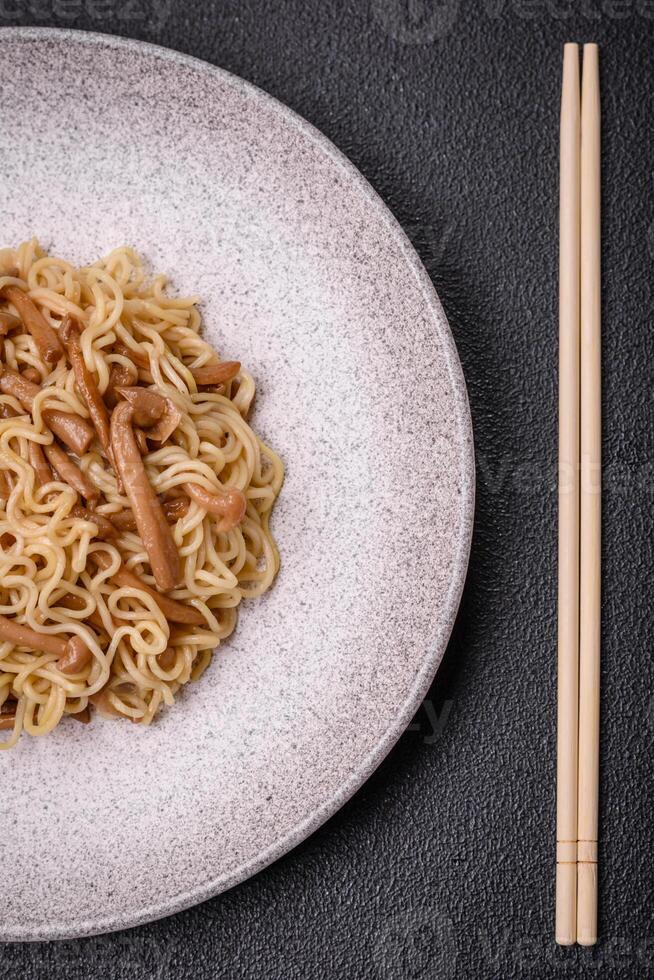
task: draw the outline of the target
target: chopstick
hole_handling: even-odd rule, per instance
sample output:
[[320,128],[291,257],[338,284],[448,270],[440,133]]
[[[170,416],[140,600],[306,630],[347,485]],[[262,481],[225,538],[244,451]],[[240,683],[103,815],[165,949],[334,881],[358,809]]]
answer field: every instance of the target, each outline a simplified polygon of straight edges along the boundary
[[579,543],[580,311],[580,81],[578,44],[568,43],[564,47],[560,129],[560,223],[559,294],[559,429],[558,626],[557,795],[557,846],[555,939],[561,946],[574,944],[577,934],[577,835],[579,624]]
[[557,854],[555,939],[560,945],[592,945],[597,941],[600,647],[601,611],[601,420],[600,115],[598,45],[585,43],[580,96],[578,45],[565,44],[561,105],[559,361],[559,526],[557,764]]
[[600,168],[600,110],[598,48],[596,44],[585,44],[581,104],[581,282],[580,305],[581,344],[581,434],[580,559],[579,723],[577,866],[577,943],[590,946],[597,941],[597,910],[598,898],[597,875],[598,844],[600,644],[601,605],[601,389]]

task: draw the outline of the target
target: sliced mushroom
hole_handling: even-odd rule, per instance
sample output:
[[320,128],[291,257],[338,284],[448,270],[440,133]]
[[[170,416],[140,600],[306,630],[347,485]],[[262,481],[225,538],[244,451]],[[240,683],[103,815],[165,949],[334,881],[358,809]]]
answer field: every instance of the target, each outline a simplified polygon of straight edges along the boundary
[[150,366],[149,356],[144,352],[131,348],[121,342],[114,344],[114,350],[116,353],[128,358],[140,369],[148,370]]
[[6,471],[0,469],[0,499],[8,500],[11,493],[12,488],[10,484],[8,475]]
[[134,437],[140,453],[143,457],[149,454],[149,449],[146,434],[143,429],[136,428],[134,431]]
[[40,444],[30,440],[28,447],[28,456],[30,464],[34,470],[38,481],[38,485],[42,486],[53,481],[54,477],[49,464],[46,459],[42,448]]
[[131,404],[134,410],[133,419],[134,424],[147,430],[147,438],[163,443],[169,438],[178,426],[182,418],[182,413],[173,400],[145,388],[132,386],[116,388],[118,394]]
[[64,654],[57,663],[57,667],[62,673],[69,674],[79,673],[89,664],[92,658],[92,654],[80,636],[73,636],[66,645],[66,650]]
[[[163,502],[162,507],[165,517],[170,524],[173,524],[188,514],[189,504],[188,500],[181,498]],[[131,511],[125,510],[119,513],[111,515],[110,519],[113,527],[122,532],[135,532],[137,528],[135,517]]]
[[[236,377],[240,370],[241,366],[240,362],[230,361],[208,365],[198,368],[189,368],[196,383],[199,387],[216,385],[226,383]],[[148,355],[140,351],[136,351],[122,344],[114,345],[116,352],[131,359],[141,372],[149,373],[150,363]]]
[[[78,611],[84,608],[86,604],[79,596],[73,594],[69,594],[60,598],[56,604],[64,608]],[[105,627],[101,616],[97,608],[86,617],[86,621],[98,629],[107,632]]]
[[22,371],[22,377],[32,383],[40,385],[41,381],[41,374],[35,367],[29,366]]
[[2,372],[0,379],[0,388],[4,394],[11,395],[19,401],[27,411],[31,411],[33,400],[40,391],[40,387],[17,372],[5,368]]
[[234,379],[239,373],[241,366],[240,362],[234,361],[219,362],[221,363],[207,365],[199,368],[190,369],[196,383],[198,387],[209,386],[224,384]]
[[60,334],[65,346],[74,373],[76,385],[85,401],[94,427],[101,445],[111,464],[115,468],[111,446],[109,414],[97,386],[94,376],[88,369],[85,362],[81,346],[81,329],[77,320],[69,315],[64,320],[60,329]]
[[93,430],[86,420],[75,414],[62,412],[58,410],[46,409],[41,412],[46,424],[57,437],[76,455],[80,457],[85,454],[93,440]]
[[[121,587],[132,588],[143,591],[152,597],[169,621],[191,625],[205,625],[205,618],[197,609],[163,595],[149,586],[135,573],[122,564],[116,573],[111,576],[112,580]],[[101,568],[106,569],[111,565],[112,559],[104,552],[94,552],[91,557]]]
[[188,482],[183,485],[185,492],[196,502],[208,512],[221,518],[218,527],[218,531],[225,532],[231,530],[239,524],[246,513],[247,501],[243,492],[235,488],[226,488],[221,492],[210,492],[200,485]]
[[168,647],[165,651],[157,656],[157,664],[164,670],[170,670],[174,665],[176,661],[176,650],[172,647]]
[[149,481],[134,435],[132,426],[133,408],[128,402],[122,402],[114,409],[111,420],[111,442],[118,471],[131,505],[141,539],[148,554],[153,575],[159,589],[169,591],[177,585],[180,577],[179,555],[160,503]]
[[132,417],[133,424],[144,428],[149,428],[157,422],[165,412],[166,404],[166,398],[143,387],[133,386],[131,387],[121,387],[117,389],[117,393],[131,405],[133,410]]
[[103,515],[84,507],[80,504],[75,504],[71,510],[71,515],[77,518],[94,523],[95,523],[98,529],[97,536],[103,540],[110,540],[116,537],[116,529],[110,520]]
[[104,401],[109,408],[113,408],[118,403],[119,399],[117,392],[117,388],[133,385],[138,379],[138,369],[133,365],[131,369],[122,364],[115,363],[111,366],[108,385],[104,395]]
[[[85,453],[93,439],[94,431],[90,424],[84,419],[73,413],[67,413],[54,409],[44,408],[42,412],[43,419],[54,434],[58,436],[76,455],[81,456]],[[10,370],[4,370],[0,379],[0,392],[15,397],[27,411],[32,411],[34,398],[41,392],[41,388],[18,373]]]
[[12,730],[14,727],[16,717],[16,713],[14,709],[11,714],[3,714],[0,718],[0,731]]
[[146,353],[133,349],[121,343],[116,343],[113,348],[116,353],[130,359],[134,365],[137,373],[137,380],[140,379],[149,384],[154,383],[154,379],[151,373],[149,357]]
[[62,448],[54,443],[44,447],[45,454],[49,462],[62,481],[66,483],[90,503],[96,502],[100,496],[100,491],[79,468]]
[[30,648],[34,651],[54,654],[60,656],[65,653],[66,642],[62,637],[50,634],[40,634],[28,627],[0,615],[0,641],[8,641],[18,646],[25,646]]
[[22,326],[20,319],[7,312],[3,311],[0,314],[0,336],[4,337],[11,331]]
[[83,724],[89,724],[91,719],[91,713],[88,704],[85,708],[80,711],[72,713],[67,716],[74,720]]
[[162,444],[166,442],[178,427],[182,419],[182,412],[171,398],[165,398],[166,408],[163,415],[155,425],[147,431],[147,438]]
[[41,356],[46,363],[54,364],[62,357],[64,352],[57,333],[47,322],[37,307],[25,291],[14,285],[6,285],[1,291],[5,298],[12,303],[24,325],[33,338]]
[[67,641],[60,636],[52,634],[41,634],[0,614],[0,641],[4,642],[8,641],[17,646],[27,647],[36,653],[55,654],[59,659],[56,666],[63,672],[70,673],[83,669],[91,658],[91,653],[82,639],[77,636],[73,636]]
[[101,712],[112,717],[124,717],[111,703],[108,698],[108,692],[107,688],[103,688],[103,689],[89,697],[89,701]]

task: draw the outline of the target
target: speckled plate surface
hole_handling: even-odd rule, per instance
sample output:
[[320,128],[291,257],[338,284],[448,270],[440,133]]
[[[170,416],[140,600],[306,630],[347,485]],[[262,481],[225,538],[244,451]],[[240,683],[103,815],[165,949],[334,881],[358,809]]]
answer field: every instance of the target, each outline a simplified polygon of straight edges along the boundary
[[0,245],[12,245],[35,234],[46,247],[81,264],[125,242],[143,252],[152,268],[168,272],[176,289],[204,294],[206,333],[224,356],[246,362],[259,384],[253,424],[286,461],[287,477],[273,522],[283,567],[272,593],[243,607],[238,628],[206,673],[148,730],[96,720],[88,728],[68,723],[42,741],[24,737],[13,752],[0,754],[0,865],[6,883],[0,918],[0,939],[50,939],[121,929],[183,909],[230,887],[288,851],[331,815],[369,776],[405,728],[434,676],[450,634],[465,577],[473,517],[474,469],[470,418],[462,373],[445,316],[426,274],[398,225],[362,177],[324,137],[279,103],[224,71],[169,51],[101,36],[62,31],[0,30]]

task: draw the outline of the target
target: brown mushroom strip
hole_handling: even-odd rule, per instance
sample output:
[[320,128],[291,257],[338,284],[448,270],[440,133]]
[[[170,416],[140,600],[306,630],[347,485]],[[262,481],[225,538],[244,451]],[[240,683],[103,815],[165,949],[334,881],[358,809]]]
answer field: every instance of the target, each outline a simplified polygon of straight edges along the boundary
[[4,731],[13,729],[15,723],[16,713],[15,711],[11,714],[3,714],[0,718],[0,731]]
[[[188,500],[180,498],[173,500],[162,502],[162,509],[167,520],[171,525],[188,514],[189,504]],[[111,515],[110,520],[114,527],[121,532],[135,532],[137,529],[136,521],[132,512],[125,510],[119,513]]]
[[5,403],[0,403],[0,419],[5,420],[10,418],[14,418],[18,417],[19,413],[11,406]]
[[182,418],[182,412],[171,398],[162,396],[155,392],[141,387],[122,387],[115,390],[134,407],[133,420],[135,424],[147,430],[146,437],[162,443],[168,439],[179,425]]
[[149,356],[146,353],[139,350],[135,350],[122,343],[117,343],[113,345],[116,353],[128,358],[139,368],[145,370],[149,370],[150,364]]
[[[111,578],[121,587],[134,588],[145,592],[152,597],[169,621],[191,625],[206,625],[205,617],[195,608],[162,595],[148,585],[135,573],[122,564],[118,570]],[[101,568],[106,569],[111,565],[111,558],[105,553],[95,551],[91,557]]]
[[91,719],[91,713],[88,704],[85,708],[78,712],[69,714],[68,717],[74,720],[83,724],[89,724]]
[[18,646],[25,646],[35,651],[62,656],[66,650],[66,641],[60,636],[49,634],[41,634],[24,625],[19,624],[12,620],[0,615],[0,641],[4,642],[8,641]]
[[234,379],[239,373],[241,366],[240,362],[234,361],[227,361],[196,368],[190,369],[196,383],[199,387],[216,385],[226,383]]
[[89,700],[95,707],[111,716],[118,717],[123,717],[121,713],[108,701],[108,690],[104,687],[101,691],[89,696]]
[[44,455],[43,450],[40,444],[30,440],[28,447],[28,456],[30,464],[35,472],[38,481],[38,485],[42,486],[53,481],[54,477],[51,468]]
[[27,411],[31,411],[33,400],[40,390],[39,386],[28,380],[18,373],[8,369],[4,369],[0,378],[0,388],[4,394],[10,395],[17,399]]
[[21,376],[30,382],[40,385],[41,381],[41,374],[35,367],[29,366],[24,369]]
[[7,312],[3,311],[0,314],[0,336],[4,337],[12,330],[22,326],[20,319]]
[[87,367],[84,358],[80,342],[81,332],[78,321],[69,315],[63,321],[60,332],[74,373],[76,384],[86,403],[94,427],[101,445],[107,457],[114,468],[113,454],[111,448],[109,414],[97,387],[94,377]]
[[[240,370],[241,366],[240,362],[230,361],[189,369],[195,381],[198,386],[208,386],[226,383],[236,377]],[[122,344],[118,344],[114,346],[116,352],[130,358],[137,367],[143,372],[149,372],[150,365],[149,356],[140,351],[136,351]]]
[[118,394],[130,404],[133,410],[132,417],[133,424],[144,428],[151,428],[162,416],[166,409],[166,399],[157,393],[141,387],[121,387],[116,389]]
[[[42,415],[44,420],[53,433],[59,437],[76,455],[81,456],[85,453],[93,439],[94,430],[86,420],[75,414],[62,412],[55,409],[43,408]],[[9,370],[5,370],[0,378],[0,392],[15,397],[27,411],[32,411],[34,398],[42,389],[16,372]]]
[[132,512],[128,510],[125,510],[111,515],[110,519],[114,528],[121,533],[134,532],[137,530],[136,521]]
[[115,407],[119,400],[117,392],[117,388],[131,385],[138,380],[138,371],[135,366],[132,370],[122,364],[113,363],[111,367],[108,385],[104,395],[104,402],[111,408]]
[[148,456],[149,450],[146,433],[142,429],[134,429],[134,435],[139,451],[142,456]]
[[176,650],[169,646],[165,651],[157,656],[157,664],[164,670],[170,670],[174,665],[176,661]]
[[247,504],[245,496],[238,488],[226,488],[222,493],[210,492],[197,484],[185,483],[183,487],[189,497],[210,513],[222,518],[218,530],[225,532],[231,530],[238,525],[245,515]]
[[62,357],[64,352],[57,333],[47,322],[37,307],[27,294],[20,288],[12,285],[8,285],[3,288],[2,293],[15,307],[24,325],[33,338],[41,356],[46,363],[54,364]]
[[51,430],[72,452],[81,457],[88,449],[93,439],[93,429],[86,420],[76,414],[66,413],[51,409],[44,409],[41,413],[46,424]]
[[86,602],[79,596],[75,594],[69,593],[57,600],[57,604],[67,609],[70,609],[78,611],[82,609],[86,606]]
[[183,518],[187,515],[189,508],[189,502],[181,497],[163,502],[163,509],[168,521],[172,524]]
[[[106,629],[100,613],[97,609],[88,616],[88,622],[98,629],[106,633]],[[115,624],[114,620],[111,621]]]
[[114,345],[114,351],[119,354],[130,359],[137,369],[137,381],[139,378],[149,384],[154,384],[154,379],[150,370],[150,363],[148,355],[140,351],[136,351],[122,344],[119,343]]
[[58,635],[38,633],[30,628],[0,615],[0,642],[8,641],[17,646],[25,646],[37,653],[55,654],[59,659],[56,666],[64,672],[71,673],[82,669],[89,661],[92,655],[81,638],[77,636],[73,636],[67,641]]
[[0,499],[8,500],[11,493],[11,488],[7,474],[5,470],[0,470]]
[[147,438],[162,443],[166,442],[178,427],[182,419],[182,412],[171,398],[165,398],[166,408],[162,417],[147,433]]
[[62,481],[66,483],[89,502],[96,502],[100,496],[100,490],[93,484],[89,480],[63,449],[55,443],[44,447],[45,454],[49,462]]
[[98,537],[104,540],[116,538],[116,530],[114,526],[108,518],[92,510],[86,508],[79,504],[75,504],[71,510],[71,516],[87,521],[95,523],[98,529]]
[[160,503],[149,481],[132,429],[133,408],[128,402],[119,404],[113,411],[111,422],[111,441],[118,472],[126,491],[136,520],[138,531],[148,555],[153,575],[159,589],[169,591],[176,586],[180,578],[179,555]]
[[90,662],[92,658],[92,654],[82,639],[78,636],[73,636],[66,645],[66,650],[64,654],[57,663],[57,667],[62,673],[69,674],[78,673],[84,669]]
[[[78,611],[84,608],[86,604],[79,596],[73,594],[69,594],[60,598],[57,602],[58,605],[64,608]],[[101,630],[107,632],[101,616],[97,607],[93,612],[86,617],[86,621]]]

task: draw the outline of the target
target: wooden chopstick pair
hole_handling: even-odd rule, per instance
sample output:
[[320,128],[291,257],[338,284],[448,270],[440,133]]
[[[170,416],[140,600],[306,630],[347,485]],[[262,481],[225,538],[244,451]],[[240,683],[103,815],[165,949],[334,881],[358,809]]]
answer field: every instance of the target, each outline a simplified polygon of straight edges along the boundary
[[600,304],[600,114],[598,49],[596,44],[584,44],[581,90],[578,44],[565,44],[564,51],[561,117],[560,230],[559,506],[557,805],[556,943],[592,945],[597,941],[597,842],[598,834],[601,515],[601,327]]

